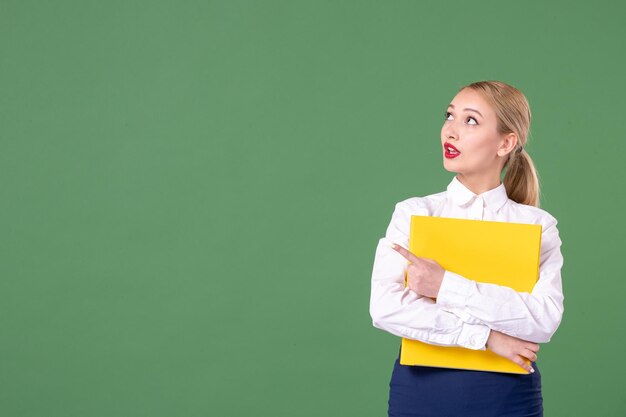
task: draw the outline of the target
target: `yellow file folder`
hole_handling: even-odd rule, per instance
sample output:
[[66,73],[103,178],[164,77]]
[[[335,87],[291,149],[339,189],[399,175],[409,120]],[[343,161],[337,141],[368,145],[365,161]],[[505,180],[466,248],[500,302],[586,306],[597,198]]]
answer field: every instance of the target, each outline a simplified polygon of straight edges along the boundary
[[[531,292],[539,276],[539,269],[542,225],[413,215],[411,219],[409,249],[416,256],[434,259],[445,269],[479,282],[492,283],[510,287],[519,292]],[[487,350],[483,351],[454,346],[438,346],[411,339],[402,338],[400,362],[403,365],[416,365],[523,374],[529,374],[526,370],[512,361]]]

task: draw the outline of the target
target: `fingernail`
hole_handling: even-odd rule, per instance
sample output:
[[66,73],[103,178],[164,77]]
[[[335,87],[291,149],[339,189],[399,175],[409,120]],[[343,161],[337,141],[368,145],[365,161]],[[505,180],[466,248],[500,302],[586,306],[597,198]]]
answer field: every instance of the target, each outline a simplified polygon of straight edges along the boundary
[[531,368],[530,371],[532,373],[536,372],[535,371],[534,368]]
[[397,248],[396,247],[396,244],[392,242],[388,241],[387,240],[387,245],[393,249]]

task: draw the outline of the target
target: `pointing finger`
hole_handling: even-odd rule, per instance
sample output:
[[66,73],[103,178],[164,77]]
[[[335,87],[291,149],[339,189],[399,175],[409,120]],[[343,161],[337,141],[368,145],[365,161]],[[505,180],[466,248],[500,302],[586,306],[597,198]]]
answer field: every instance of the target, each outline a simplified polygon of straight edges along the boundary
[[415,263],[419,261],[418,257],[408,250],[400,245],[396,244],[392,242],[393,243],[390,243],[391,248],[395,250],[409,261],[413,263]]

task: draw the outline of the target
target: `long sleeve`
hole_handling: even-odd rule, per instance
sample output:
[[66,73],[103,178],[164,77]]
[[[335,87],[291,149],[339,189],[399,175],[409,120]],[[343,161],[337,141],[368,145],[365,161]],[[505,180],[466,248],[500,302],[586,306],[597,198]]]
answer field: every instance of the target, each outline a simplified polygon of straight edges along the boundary
[[408,261],[389,246],[392,241],[408,248],[411,211],[407,200],[397,203],[385,236],[379,240],[376,251],[371,282],[370,314],[373,321],[373,326],[397,336],[416,340],[435,345],[460,346],[476,350],[484,350],[490,331],[487,325],[480,323],[471,323],[461,320],[457,315],[442,309],[431,298],[420,296],[405,286],[405,274]]
[[446,271],[436,302],[441,308],[453,313],[469,324],[484,324],[497,331],[535,343],[548,343],[561,322],[564,309],[561,273],[563,258],[560,248],[562,244],[557,227],[557,220],[550,215],[543,228],[540,258],[539,278],[531,293],[515,291],[511,288],[494,284],[477,282],[454,272]]

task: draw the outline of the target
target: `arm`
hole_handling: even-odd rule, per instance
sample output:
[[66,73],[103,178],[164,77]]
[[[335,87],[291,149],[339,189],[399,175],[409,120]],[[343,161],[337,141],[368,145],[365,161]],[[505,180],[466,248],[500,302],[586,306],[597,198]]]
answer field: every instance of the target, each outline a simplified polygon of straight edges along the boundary
[[485,324],[494,330],[535,343],[548,343],[562,320],[564,298],[562,289],[561,274],[563,259],[560,248],[562,244],[557,227],[557,220],[552,216],[543,230],[542,237],[539,278],[531,293],[515,291],[511,288],[494,284],[477,282],[450,271],[445,272],[436,303],[443,309],[452,312],[465,322],[475,324],[480,323]]
[[391,241],[408,246],[411,214],[405,201],[397,204],[385,236],[379,240],[374,261],[371,284],[370,313],[374,327],[384,330],[394,335],[435,345],[460,346],[476,350],[484,350],[490,331],[487,325],[480,323],[471,323],[464,321],[453,313],[443,310],[430,298],[418,295],[405,286],[405,272],[408,262],[388,245]]

